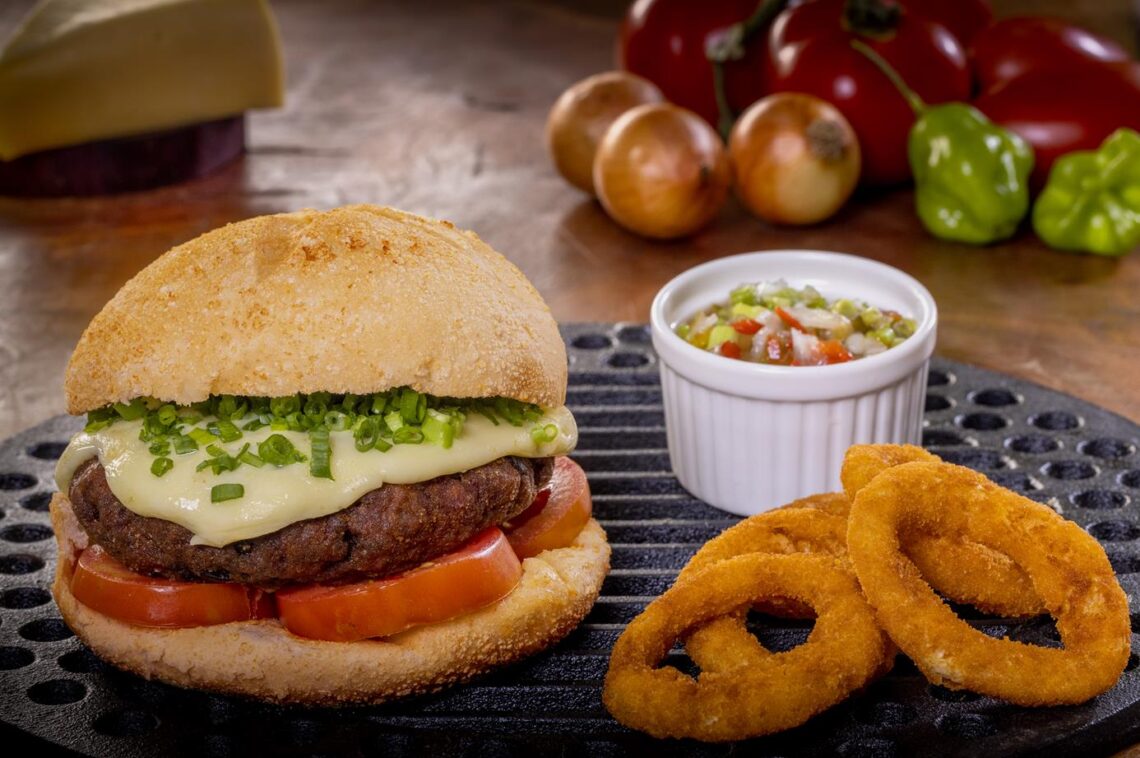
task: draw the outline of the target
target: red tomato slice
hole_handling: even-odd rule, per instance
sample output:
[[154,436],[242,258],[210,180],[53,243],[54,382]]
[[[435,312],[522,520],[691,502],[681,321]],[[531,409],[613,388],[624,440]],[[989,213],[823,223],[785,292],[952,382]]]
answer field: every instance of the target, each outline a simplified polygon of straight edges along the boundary
[[592,516],[592,501],[586,476],[578,464],[564,456],[556,459],[554,471],[549,486],[539,494],[533,505],[506,525],[507,537],[519,558],[523,559],[537,555],[545,550],[564,547],[571,544]]
[[77,600],[100,613],[127,623],[153,627],[187,627],[219,624],[273,616],[272,601],[267,594],[236,583],[187,582],[146,576],[131,571],[109,555],[99,545],[92,545],[79,556],[71,582],[71,591]]
[[806,333],[807,331],[798,320],[782,307],[776,307],[775,312],[782,321],[790,328],[794,328]]
[[501,530],[493,526],[478,535],[460,549],[403,574],[389,578],[334,586],[315,585],[282,590],[276,594],[280,620],[292,633],[308,638],[335,641],[351,641],[391,635],[414,626],[444,621],[482,608],[509,594],[519,582],[522,572],[520,561]]
[[755,335],[761,328],[761,324],[753,319],[747,318],[735,321],[731,324],[735,331],[742,334],[749,335]]
[[730,358],[738,359],[741,357],[742,351],[740,347],[736,342],[726,341],[719,346],[718,351],[720,355]]

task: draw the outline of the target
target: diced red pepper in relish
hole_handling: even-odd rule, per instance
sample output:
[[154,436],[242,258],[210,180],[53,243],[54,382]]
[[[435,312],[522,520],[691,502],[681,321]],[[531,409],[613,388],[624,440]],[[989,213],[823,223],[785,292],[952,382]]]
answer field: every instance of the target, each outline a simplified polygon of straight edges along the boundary
[[734,342],[728,341],[721,344],[718,349],[720,354],[726,357],[738,359],[741,357],[742,352],[740,346]]
[[747,318],[735,321],[731,324],[735,331],[742,334],[749,335],[755,335],[761,328],[761,324],[753,319]]

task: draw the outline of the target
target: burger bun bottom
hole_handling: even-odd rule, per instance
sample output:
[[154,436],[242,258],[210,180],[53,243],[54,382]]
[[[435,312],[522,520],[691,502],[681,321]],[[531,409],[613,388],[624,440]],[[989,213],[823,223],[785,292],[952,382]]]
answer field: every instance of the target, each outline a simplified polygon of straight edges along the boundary
[[249,697],[280,703],[319,704],[374,703],[434,691],[543,650],[567,635],[590,612],[609,568],[610,549],[601,526],[592,518],[572,545],[524,560],[521,582],[509,595],[491,606],[447,622],[418,627],[382,640],[332,642],[307,639],[290,634],[277,620],[260,620],[181,629],[140,627],[117,621],[78,602],[69,589],[76,558],[89,542],[64,494],[56,494],[50,508],[59,549],[59,559],[52,591],[66,624],[98,655],[124,670],[175,685]]

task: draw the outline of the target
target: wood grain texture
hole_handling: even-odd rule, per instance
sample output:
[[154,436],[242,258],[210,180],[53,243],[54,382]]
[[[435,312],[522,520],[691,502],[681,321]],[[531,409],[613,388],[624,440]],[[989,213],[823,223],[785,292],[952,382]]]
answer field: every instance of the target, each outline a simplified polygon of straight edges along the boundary
[[[1140,255],[1114,260],[1052,252],[1025,232],[1008,244],[980,249],[937,241],[922,232],[907,190],[861,197],[828,223],[808,229],[773,229],[731,203],[712,228],[688,240],[665,244],[641,240],[613,225],[596,204],[558,178],[545,153],[541,133],[548,109],[566,85],[611,66],[621,1],[395,2],[274,0],[287,54],[287,107],[250,116],[248,156],[206,179],[145,193],[87,200],[0,200],[0,438],[63,412],[62,369],[85,324],[124,282],[164,250],[218,225],[259,214],[361,202],[382,203],[446,219],[473,230],[519,265],[548,301],[559,320],[646,320],[653,293],[673,275],[699,262],[737,252],[786,247],[847,251],[884,261],[914,275],[933,292],[942,314],[938,351],[947,357],[1003,371],[1080,397],[1140,420],[1140,392],[1135,376],[1140,345]],[[1067,16],[1136,48],[1128,0],[997,2],[1000,14],[1035,12]],[[29,1],[0,2],[0,37],[8,33]]]

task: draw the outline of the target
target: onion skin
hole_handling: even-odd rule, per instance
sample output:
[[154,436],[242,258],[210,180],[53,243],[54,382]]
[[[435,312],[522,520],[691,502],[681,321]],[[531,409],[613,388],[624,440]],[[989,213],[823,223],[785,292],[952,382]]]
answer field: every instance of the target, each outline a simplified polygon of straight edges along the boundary
[[640,106],[622,115],[602,138],[593,168],[594,183],[600,201],[609,215],[622,226],[642,236],[659,239],[672,239],[692,234],[713,219],[724,205],[731,182],[731,170],[721,137],[695,112],[669,104],[652,104]]
[[549,114],[546,126],[546,143],[556,169],[572,185],[591,194],[595,194],[592,169],[599,142],[611,125],[625,112],[638,105],[664,102],[664,97],[656,85],[637,75],[622,71],[610,71],[591,76],[571,86],[556,101]]
[[728,141],[728,154],[731,158],[736,195],[750,211],[766,221],[798,226],[823,221],[840,209],[855,188],[860,176],[861,157],[855,132],[837,108],[818,98],[793,92],[785,92],[759,100],[740,116]]
[[819,98],[799,93],[782,93],[766,97],[751,106],[736,123],[730,135],[729,152],[737,197],[750,211],[764,220],[778,224],[801,225],[817,223],[833,215],[848,199],[859,180],[861,163],[859,143],[852,127],[837,109]]

